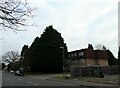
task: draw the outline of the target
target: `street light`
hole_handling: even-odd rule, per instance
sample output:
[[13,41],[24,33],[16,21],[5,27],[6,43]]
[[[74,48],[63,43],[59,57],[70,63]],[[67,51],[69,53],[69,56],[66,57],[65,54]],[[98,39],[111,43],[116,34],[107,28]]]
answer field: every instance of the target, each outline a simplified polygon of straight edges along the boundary
[[63,79],[65,77],[64,70],[64,47],[60,47],[62,50],[63,48]]

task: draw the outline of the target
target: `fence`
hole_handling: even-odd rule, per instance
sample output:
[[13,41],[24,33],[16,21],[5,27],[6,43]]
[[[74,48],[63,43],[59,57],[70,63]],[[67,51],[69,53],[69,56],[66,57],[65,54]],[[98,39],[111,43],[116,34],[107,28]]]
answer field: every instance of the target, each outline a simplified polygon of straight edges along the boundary
[[90,66],[82,67],[76,66],[72,66],[71,69],[71,77],[75,77],[86,76],[99,76],[99,72],[103,72],[104,74],[113,75],[118,75],[119,74],[120,76],[120,66]]

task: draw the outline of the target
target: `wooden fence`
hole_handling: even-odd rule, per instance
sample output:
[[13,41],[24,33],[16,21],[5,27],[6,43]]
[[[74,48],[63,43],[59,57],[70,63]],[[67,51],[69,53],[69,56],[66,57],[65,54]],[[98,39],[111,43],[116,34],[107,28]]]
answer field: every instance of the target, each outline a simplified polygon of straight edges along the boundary
[[120,66],[90,66],[82,67],[76,66],[72,66],[71,69],[71,77],[75,77],[86,76],[99,76],[99,73],[102,72],[105,74],[110,75],[120,75]]

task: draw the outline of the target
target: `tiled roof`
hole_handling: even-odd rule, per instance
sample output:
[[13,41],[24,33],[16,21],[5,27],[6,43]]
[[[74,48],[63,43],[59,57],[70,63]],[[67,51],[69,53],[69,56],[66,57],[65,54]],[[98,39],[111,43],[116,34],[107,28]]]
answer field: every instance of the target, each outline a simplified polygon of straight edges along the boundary
[[96,50],[90,49],[84,48],[86,49],[82,49],[69,52],[69,54],[74,53],[80,52],[84,52],[84,54],[85,58],[89,58],[100,59],[108,59],[108,56],[107,51],[100,50]]

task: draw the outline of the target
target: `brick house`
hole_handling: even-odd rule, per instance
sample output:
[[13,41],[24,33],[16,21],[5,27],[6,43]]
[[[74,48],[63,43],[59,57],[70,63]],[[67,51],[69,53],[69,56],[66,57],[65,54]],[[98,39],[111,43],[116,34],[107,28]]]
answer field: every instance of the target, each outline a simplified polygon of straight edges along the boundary
[[72,66],[108,66],[108,61],[109,57],[107,51],[101,50],[94,50],[93,48],[89,48],[89,45],[88,48],[77,50],[69,52],[68,53],[68,57],[69,55],[70,62]]

